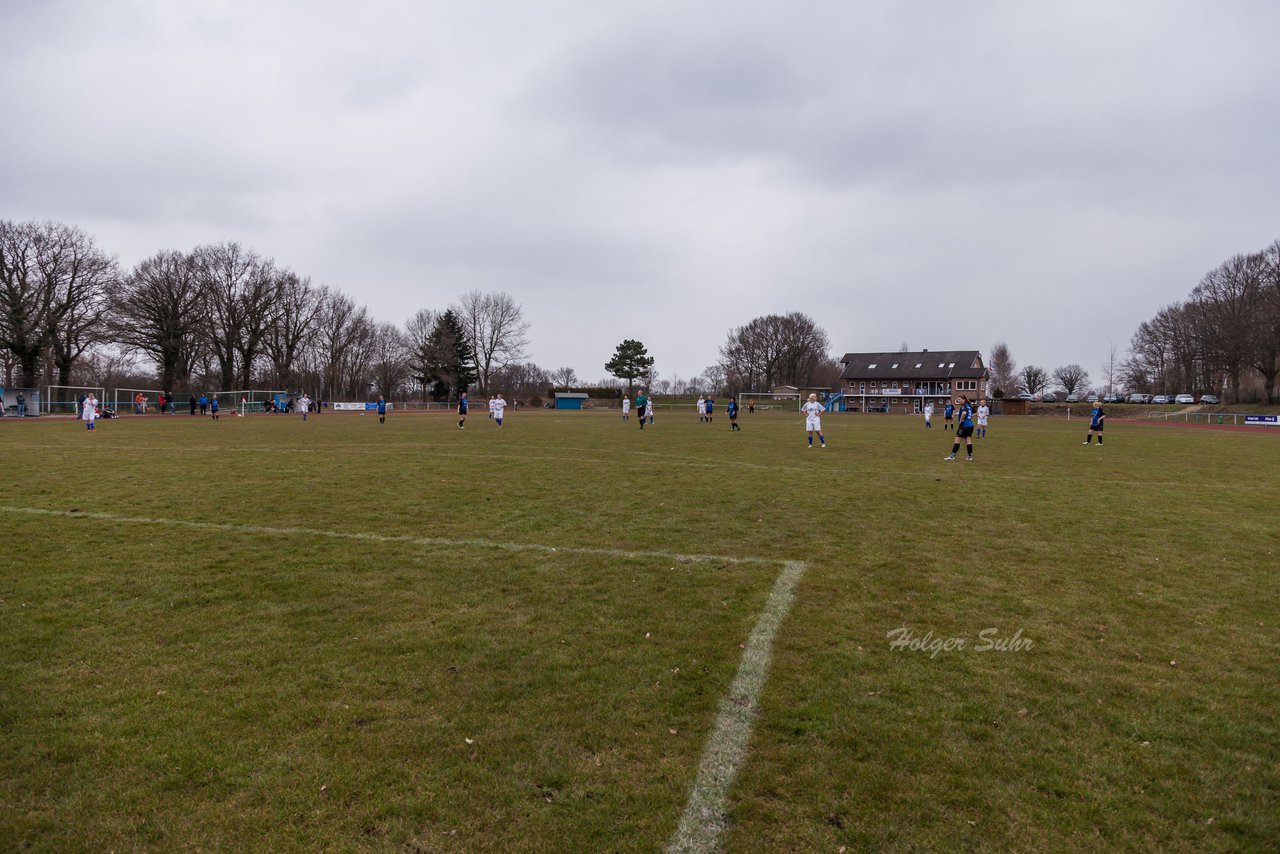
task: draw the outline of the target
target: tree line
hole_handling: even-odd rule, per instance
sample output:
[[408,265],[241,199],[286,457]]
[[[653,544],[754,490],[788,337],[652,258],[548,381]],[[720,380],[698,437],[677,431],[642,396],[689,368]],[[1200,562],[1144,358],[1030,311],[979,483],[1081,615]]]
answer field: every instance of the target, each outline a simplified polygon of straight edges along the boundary
[[[0,220],[0,368],[5,386],[69,385],[158,387],[172,393],[242,389],[306,390],[321,399],[370,396],[452,398],[465,388],[536,398],[550,388],[580,385],[572,367],[547,371],[527,360],[529,327],[521,307],[506,293],[472,291],[444,310],[420,309],[402,325],[374,320],[366,307],[339,288],[321,283],[238,242],[224,242],[158,252],[126,270],[82,228],[57,222]],[[627,338],[605,366],[612,378],[599,381],[599,387],[619,381],[666,393],[754,391],[779,385],[838,386],[839,368],[825,331],[803,312],[763,315],[730,330],[716,360],[697,377],[661,376],[642,342]]]
[[1141,323],[1131,339],[1129,353],[1118,365],[1117,376],[1130,391],[1168,393],[1229,390],[1233,403],[1255,398],[1276,403],[1276,379],[1280,371],[1280,239],[1261,251],[1235,255],[1204,275],[1185,300],[1162,307],[1150,320]]
[[[311,278],[235,242],[204,245],[188,251],[160,251],[126,271],[83,230],[63,223],[0,221],[0,351],[7,385],[34,387],[40,384],[113,386],[128,383],[156,383],[165,391],[250,389],[307,390],[324,398],[411,394],[447,398],[470,386],[513,391],[547,387],[547,373],[525,361],[529,327],[518,304],[506,293],[472,291],[442,311],[422,308],[402,326],[374,320],[367,308],[336,287],[315,284]],[[154,365],[154,376],[137,367],[138,357]]]

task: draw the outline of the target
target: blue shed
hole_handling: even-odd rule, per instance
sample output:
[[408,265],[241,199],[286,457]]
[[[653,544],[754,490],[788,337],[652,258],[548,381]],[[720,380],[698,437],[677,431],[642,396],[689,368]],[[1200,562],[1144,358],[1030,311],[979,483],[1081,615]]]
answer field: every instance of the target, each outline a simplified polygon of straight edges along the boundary
[[555,409],[560,410],[581,410],[584,402],[589,396],[585,393],[561,393],[557,392],[555,395]]

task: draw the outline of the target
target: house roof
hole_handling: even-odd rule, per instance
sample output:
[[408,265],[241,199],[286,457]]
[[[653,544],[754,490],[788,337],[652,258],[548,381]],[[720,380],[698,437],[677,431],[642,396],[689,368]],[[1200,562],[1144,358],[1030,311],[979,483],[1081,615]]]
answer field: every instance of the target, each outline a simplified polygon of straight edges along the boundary
[[846,353],[841,360],[844,368],[841,379],[894,379],[898,380],[968,378],[983,378],[987,373],[978,350],[964,351],[921,351],[865,353]]

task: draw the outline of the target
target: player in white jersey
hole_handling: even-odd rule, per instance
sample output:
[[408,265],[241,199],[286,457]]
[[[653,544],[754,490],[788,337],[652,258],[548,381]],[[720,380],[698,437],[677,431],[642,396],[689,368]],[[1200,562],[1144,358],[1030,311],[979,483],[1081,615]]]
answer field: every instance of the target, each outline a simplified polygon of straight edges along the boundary
[[988,421],[990,409],[983,399],[976,411],[977,421],[977,436],[981,438],[986,436]]
[[652,396],[648,396],[646,406],[643,415],[650,425],[652,425],[654,420],[654,404]]
[[97,416],[97,410],[98,402],[93,394],[89,392],[86,396],[83,403],[82,418],[86,423],[86,429],[91,432],[95,430],[95,424]]
[[297,404],[298,409],[302,415],[302,420],[307,421],[309,412],[312,405],[312,399],[304,392],[302,396],[298,399]]
[[812,447],[815,432],[819,439],[822,448],[825,448],[825,438],[822,432],[820,417],[825,408],[818,400],[816,393],[811,393],[806,403],[802,406],[802,410],[805,414],[806,428],[808,435],[808,448]]
[[926,402],[923,411],[924,419],[926,428],[931,428],[931,422],[934,411],[934,408],[932,402]]
[[500,393],[490,400],[491,415],[500,429],[502,426],[504,410],[507,404]]
[[624,422],[629,420],[629,415],[631,407],[631,401],[625,394],[622,400],[622,418]]
[[706,401],[704,396],[700,395],[697,401],[697,412],[699,417],[699,421],[702,422],[706,421]]

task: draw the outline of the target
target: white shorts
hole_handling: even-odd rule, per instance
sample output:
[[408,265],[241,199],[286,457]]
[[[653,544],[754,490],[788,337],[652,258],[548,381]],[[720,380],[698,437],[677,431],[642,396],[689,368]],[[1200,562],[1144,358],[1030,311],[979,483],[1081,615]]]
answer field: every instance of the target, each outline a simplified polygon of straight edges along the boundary
[[821,426],[820,417],[814,416],[808,416],[806,419],[806,431],[821,431]]
[[976,420],[978,425],[983,427],[987,426],[987,417],[980,417]]

